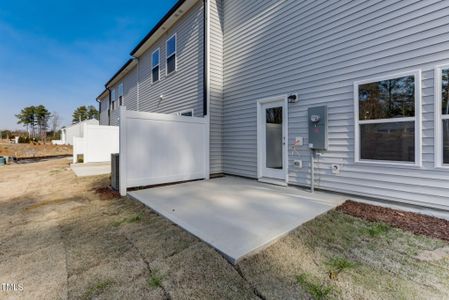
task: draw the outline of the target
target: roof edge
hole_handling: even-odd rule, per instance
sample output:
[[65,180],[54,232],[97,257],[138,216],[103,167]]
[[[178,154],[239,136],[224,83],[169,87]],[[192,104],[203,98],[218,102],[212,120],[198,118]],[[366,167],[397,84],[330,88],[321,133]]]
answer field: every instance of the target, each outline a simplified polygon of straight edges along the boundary
[[134,59],[132,58],[131,58],[117,71],[105,85],[105,87],[108,87],[111,82],[113,81],[132,63]]
[[178,0],[175,4],[164,16],[153,28],[139,43],[131,52],[130,55],[132,56],[145,44],[147,40],[151,38],[151,37],[159,28],[163,26],[163,25],[176,11],[176,10],[182,6],[186,0]]

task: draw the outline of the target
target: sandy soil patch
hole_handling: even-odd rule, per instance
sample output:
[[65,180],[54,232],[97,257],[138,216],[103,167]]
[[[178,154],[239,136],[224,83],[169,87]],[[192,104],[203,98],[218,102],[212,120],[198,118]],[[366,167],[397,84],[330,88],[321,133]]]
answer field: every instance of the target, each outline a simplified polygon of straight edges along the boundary
[[20,158],[48,157],[57,156],[61,156],[72,155],[73,151],[72,146],[64,145],[40,144],[10,144],[0,143],[0,156],[4,156]]

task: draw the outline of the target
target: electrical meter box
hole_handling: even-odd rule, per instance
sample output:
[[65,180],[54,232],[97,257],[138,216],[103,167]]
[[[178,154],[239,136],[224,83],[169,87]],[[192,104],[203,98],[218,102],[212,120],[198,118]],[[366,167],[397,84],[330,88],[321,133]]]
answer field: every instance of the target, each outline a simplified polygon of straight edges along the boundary
[[309,143],[309,148],[316,150],[327,150],[328,146],[328,117],[327,106],[320,106],[318,107],[312,107],[308,109],[308,121]]

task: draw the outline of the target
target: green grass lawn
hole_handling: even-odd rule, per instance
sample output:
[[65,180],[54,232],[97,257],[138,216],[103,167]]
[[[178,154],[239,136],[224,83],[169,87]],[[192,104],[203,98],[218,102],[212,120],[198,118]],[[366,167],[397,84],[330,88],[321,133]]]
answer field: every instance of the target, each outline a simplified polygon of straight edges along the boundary
[[280,299],[310,297],[314,299],[444,299],[449,297],[449,255],[435,255],[433,259],[423,260],[430,253],[439,253],[441,248],[448,247],[448,242],[415,235],[389,226],[385,224],[368,222],[336,211],[331,211],[299,228],[283,239],[261,253],[244,261],[240,265],[243,275],[268,299]]

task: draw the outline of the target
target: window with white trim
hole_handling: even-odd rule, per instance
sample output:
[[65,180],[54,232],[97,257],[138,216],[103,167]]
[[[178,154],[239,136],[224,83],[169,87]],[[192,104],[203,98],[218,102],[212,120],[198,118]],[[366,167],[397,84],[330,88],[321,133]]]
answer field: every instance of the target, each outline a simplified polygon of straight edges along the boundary
[[436,93],[435,117],[436,123],[435,127],[436,129],[436,137],[435,145],[436,163],[437,167],[449,167],[449,65],[443,67],[437,68],[436,76],[436,84],[437,88]]
[[117,90],[118,98],[118,105],[121,106],[123,105],[124,90],[123,83],[120,83],[118,86]]
[[421,160],[420,141],[420,76],[419,71],[406,74],[364,81],[355,83],[355,107],[356,133],[355,148],[356,161],[362,162],[394,163],[419,165]]
[[167,40],[166,45],[166,71],[167,75],[172,73],[172,72],[176,71],[177,67],[176,57],[177,51],[177,37],[175,33],[174,35]]
[[112,110],[115,110],[116,108],[116,90],[115,88],[111,90],[111,98],[112,106]]
[[194,110],[192,109],[187,109],[189,110],[185,110],[180,112],[175,113],[176,115],[181,116],[193,117],[194,115]]
[[159,48],[152,53],[152,81],[153,83],[159,81],[160,75],[160,50]]

